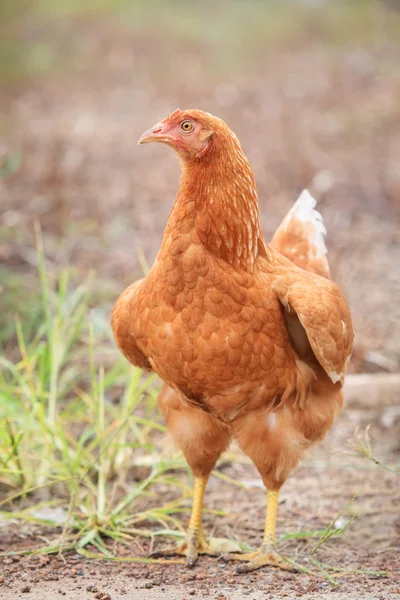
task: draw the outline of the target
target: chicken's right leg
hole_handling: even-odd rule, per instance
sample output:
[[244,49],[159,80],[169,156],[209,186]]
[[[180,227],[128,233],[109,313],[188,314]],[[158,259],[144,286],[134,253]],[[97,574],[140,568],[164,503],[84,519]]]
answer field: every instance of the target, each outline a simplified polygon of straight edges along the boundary
[[155,557],[181,555],[185,556],[188,566],[194,566],[197,560],[198,554],[205,554],[213,556],[220,556],[221,550],[213,546],[212,541],[208,542],[205,537],[202,526],[202,514],[204,493],[208,479],[208,477],[196,477],[194,483],[192,511],[189,525],[185,541],[177,546],[154,552],[150,556]]
[[167,424],[167,428],[175,443],[182,449],[195,477],[191,518],[189,524],[186,540],[177,547],[169,548],[153,553],[153,557],[180,555],[185,556],[188,565],[193,567],[199,554],[218,556],[224,551],[229,551],[229,544],[223,544],[219,541],[211,539],[207,540],[203,532],[202,523],[202,515],[204,494],[209,475],[220,455],[229,444],[230,436],[228,429],[216,419],[199,408],[188,406],[171,388],[164,386],[158,399],[158,406],[163,413]]

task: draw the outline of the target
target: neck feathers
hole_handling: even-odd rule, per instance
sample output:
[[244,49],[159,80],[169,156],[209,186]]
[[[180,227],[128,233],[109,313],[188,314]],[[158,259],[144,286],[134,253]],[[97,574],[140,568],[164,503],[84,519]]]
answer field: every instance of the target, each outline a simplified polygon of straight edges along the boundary
[[261,234],[257,193],[254,178],[249,164],[236,137],[230,131],[224,134],[219,132],[212,142],[207,154],[199,159],[184,159],[180,190],[176,202],[178,209],[188,203],[194,204],[193,225],[202,244],[217,256],[225,260],[235,267],[251,272],[258,254]]

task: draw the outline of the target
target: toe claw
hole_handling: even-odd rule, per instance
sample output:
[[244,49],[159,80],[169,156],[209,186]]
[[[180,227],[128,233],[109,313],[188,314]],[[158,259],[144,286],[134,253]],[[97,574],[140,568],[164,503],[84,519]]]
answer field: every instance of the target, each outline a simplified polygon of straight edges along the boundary
[[229,560],[229,555],[227,553],[223,553],[219,555],[218,559],[226,563],[229,562],[230,558]]
[[235,570],[235,575],[239,575],[248,572],[247,565],[246,563],[238,564]]
[[187,567],[192,568],[194,567],[197,561],[197,555],[196,557],[192,556],[188,556],[190,557],[187,557],[186,564]]
[[186,556],[186,548],[187,546],[185,542],[175,547],[169,547],[159,550],[152,551],[148,556],[148,558],[152,558],[156,559],[175,556]]

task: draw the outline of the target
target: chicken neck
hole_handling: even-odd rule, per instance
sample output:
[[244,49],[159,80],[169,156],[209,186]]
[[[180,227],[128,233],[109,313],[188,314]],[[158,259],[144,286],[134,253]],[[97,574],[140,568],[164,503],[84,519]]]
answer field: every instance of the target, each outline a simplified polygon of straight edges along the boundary
[[230,132],[225,137],[214,140],[206,155],[199,158],[195,157],[180,156],[182,165],[182,173],[179,192],[170,216],[164,239],[172,236],[192,234],[194,241],[199,242],[216,256],[226,261],[237,269],[241,269],[251,272],[258,254],[264,246],[259,217],[258,198],[253,173],[236,137]]

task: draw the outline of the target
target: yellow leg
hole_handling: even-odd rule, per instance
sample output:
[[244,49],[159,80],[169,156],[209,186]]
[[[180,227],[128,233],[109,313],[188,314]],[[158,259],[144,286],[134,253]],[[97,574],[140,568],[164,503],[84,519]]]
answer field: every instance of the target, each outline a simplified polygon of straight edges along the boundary
[[202,515],[204,496],[205,491],[208,479],[208,476],[203,478],[195,478],[193,494],[193,502],[192,507],[191,518],[189,524],[188,533],[188,537],[198,537],[202,531]]
[[277,514],[278,510],[279,498],[279,491],[271,491],[267,490],[266,507],[266,513],[263,543],[268,545],[273,546],[275,542],[275,534]]
[[238,565],[236,573],[243,573],[253,571],[267,565],[278,567],[285,570],[293,571],[294,570],[287,561],[280,556],[275,549],[275,531],[279,497],[279,491],[267,491],[266,503],[267,507],[264,532],[263,541],[260,549],[252,553],[236,554],[229,554],[224,556],[225,560],[236,560],[245,561],[246,564]]
[[152,553],[152,557],[170,556],[177,555],[182,555],[186,557],[186,563],[190,566],[194,566],[197,560],[199,554],[206,554],[218,557],[221,553],[221,549],[215,548],[205,538],[202,528],[202,514],[204,494],[208,479],[208,477],[202,478],[195,478],[193,494],[193,501],[191,517],[185,541],[176,547],[166,549]]

